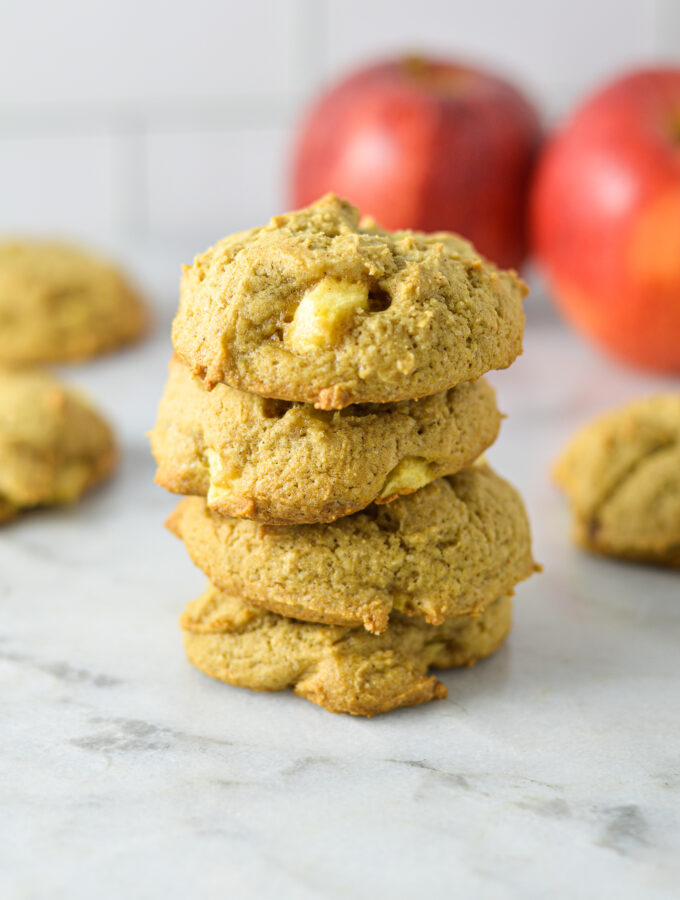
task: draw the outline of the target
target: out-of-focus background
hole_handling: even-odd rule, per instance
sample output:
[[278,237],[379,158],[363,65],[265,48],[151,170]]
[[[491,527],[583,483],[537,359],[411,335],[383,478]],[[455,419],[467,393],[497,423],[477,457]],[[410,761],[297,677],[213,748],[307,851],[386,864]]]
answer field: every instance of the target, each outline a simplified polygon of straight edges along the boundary
[[0,33],[0,232],[62,233],[100,245],[123,240],[175,248],[183,262],[225,233],[259,223],[287,206],[286,173],[294,127],[311,95],[353,66],[404,50],[432,51],[475,62],[508,77],[536,102],[548,125],[559,120],[590,90],[634,65],[676,58],[680,47],[680,4],[675,0],[478,0],[474,4],[435,0],[401,3],[384,0],[260,0],[253,2],[119,0],[115,3],[63,0],[58,3],[21,3],[4,0]]

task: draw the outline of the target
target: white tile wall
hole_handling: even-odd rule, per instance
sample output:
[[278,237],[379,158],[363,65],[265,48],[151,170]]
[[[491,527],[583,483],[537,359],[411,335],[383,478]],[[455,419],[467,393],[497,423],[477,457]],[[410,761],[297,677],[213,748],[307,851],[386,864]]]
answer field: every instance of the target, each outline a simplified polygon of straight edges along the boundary
[[680,3],[676,0],[513,0],[333,0],[119,0],[107,4],[81,0],[0,1],[0,230],[66,231],[70,233],[176,241],[198,249],[227,231],[259,222],[285,205],[287,160],[292,132],[309,95],[350,67],[399,50],[429,50],[478,61],[511,76],[537,100],[549,120],[561,116],[589,87],[633,64],[661,59],[680,61]]
[[13,2],[9,5],[7,26],[0,29],[0,100],[10,104],[69,102],[115,103],[137,107],[159,99],[198,98],[285,92],[295,86],[294,24],[289,3],[267,0],[233,3],[216,0],[193,0],[189,3],[157,0],[117,0],[111,3],[88,0],[44,0],[40,2]]
[[280,128],[248,130],[197,132],[178,134],[151,134],[147,143],[147,152],[149,228],[155,234],[165,233],[177,244],[189,234],[196,240],[191,252],[199,252],[224,234],[256,226],[266,220],[287,202],[282,190],[285,177],[290,131]]
[[109,232],[117,217],[114,177],[114,151],[111,139],[105,136],[81,136],[74,137],[0,137],[0,226],[4,232],[9,230],[23,234],[38,232],[55,235],[64,233],[85,239],[94,234]]
[[[328,45],[327,63],[329,73],[335,75],[373,55],[426,47],[438,52],[480,62],[513,78],[553,116],[561,114],[581,93],[619,69],[655,58],[656,6],[653,0],[516,0],[476,0],[472,3],[453,3],[449,0],[416,0],[408,15],[393,15],[394,0],[329,0]],[[356,27],[368,5],[372,20],[381,26],[368,32]]]

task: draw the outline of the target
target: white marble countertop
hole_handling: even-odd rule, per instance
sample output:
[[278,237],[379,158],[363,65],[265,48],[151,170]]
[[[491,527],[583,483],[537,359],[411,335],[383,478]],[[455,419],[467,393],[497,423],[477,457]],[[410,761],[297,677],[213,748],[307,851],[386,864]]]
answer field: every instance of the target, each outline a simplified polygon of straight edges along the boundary
[[474,669],[443,673],[450,699],[366,721],[328,713],[290,694],[256,694],[211,681],[192,668],[184,657],[176,617],[204,584],[182,547],[161,526],[174,501],[156,486],[144,431],[152,424],[169,354],[168,325],[178,267],[136,261],[156,297],[166,305],[154,338],[136,349],[68,372],[70,379],[85,384],[118,426],[125,454],[118,477],[71,509],[28,514],[0,532],[0,895],[4,898],[304,898],[456,897],[483,898],[678,897],[680,876],[680,575],[586,557],[569,547],[566,510],[548,479],[548,465],[572,428],[598,411],[664,383],[612,365],[568,335],[532,300],[525,354],[513,368],[494,377],[507,420],[489,458],[525,494],[533,524],[536,554],[546,571],[518,589],[515,630],[503,650]]

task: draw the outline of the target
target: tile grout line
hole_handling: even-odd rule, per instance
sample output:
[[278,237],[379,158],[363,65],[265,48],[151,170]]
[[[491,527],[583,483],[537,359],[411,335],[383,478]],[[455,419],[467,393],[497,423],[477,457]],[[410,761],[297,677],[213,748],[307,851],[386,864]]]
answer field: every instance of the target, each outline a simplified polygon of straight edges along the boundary
[[[111,104],[72,104],[66,103],[17,107],[10,104],[0,104],[0,139],[79,137],[113,134],[117,129],[117,123],[144,120],[146,131],[166,133],[208,132],[212,131],[262,129],[289,124],[295,109],[303,98],[297,94],[283,93],[258,96],[242,95],[238,97],[163,101]],[[124,124],[123,132],[129,127]]]

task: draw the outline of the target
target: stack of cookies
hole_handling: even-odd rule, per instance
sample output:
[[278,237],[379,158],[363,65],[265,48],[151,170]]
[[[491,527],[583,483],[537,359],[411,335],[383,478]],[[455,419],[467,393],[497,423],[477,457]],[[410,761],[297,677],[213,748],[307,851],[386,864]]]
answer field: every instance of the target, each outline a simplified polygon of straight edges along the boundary
[[478,458],[497,437],[501,417],[491,388],[481,377],[487,370],[509,366],[522,349],[524,284],[512,273],[500,271],[481,258],[470,244],[451,234],[389,233],[364,220],[350,204],[330,195],[306,209],[273,218],[267,226],[225,238],[183,270],[179,310],[173,326],[174,358],[151,438],[159,483],[174,493],[187,494],[167,523],[211,581],[203,595],[189,605],[181,620],[189,659],[210,676],[251,689],[293,691],[333,711],[369,715],[446,696],[446,688],[427,670],[471,664],[497,650],[510,630],[513,587],[534,571],[527,514],[517,492]]

